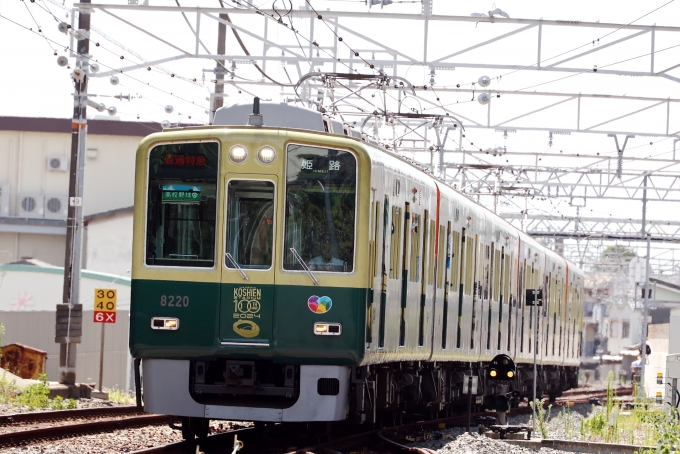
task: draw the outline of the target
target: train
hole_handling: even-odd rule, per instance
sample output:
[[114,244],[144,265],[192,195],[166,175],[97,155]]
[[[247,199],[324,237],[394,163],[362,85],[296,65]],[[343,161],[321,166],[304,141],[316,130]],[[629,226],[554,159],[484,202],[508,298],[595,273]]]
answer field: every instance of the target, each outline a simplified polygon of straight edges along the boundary
[[532,396],[534,380],[539,395],[553,399],[577,385],[583,337],[583,272],[575,265],[451,187],[427,169],[322,112],[286,104],[256,102],[220,108],[212,125],[169,128],[142,139],[136,155],[133,254],[129,346],[145,411],[181,417],[184,438],[205,437],[210,419],[272,423],[345,421],[349,423],[391,425],[410,417],[433,418],[456,414],[467,407],[505,412]]

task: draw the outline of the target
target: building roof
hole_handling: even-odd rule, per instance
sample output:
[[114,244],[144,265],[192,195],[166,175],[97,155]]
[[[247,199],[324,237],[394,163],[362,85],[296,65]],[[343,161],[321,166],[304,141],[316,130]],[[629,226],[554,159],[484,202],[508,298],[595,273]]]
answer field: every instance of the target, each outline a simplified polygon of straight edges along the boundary
[[[72,120],[69,118],[54,118],[20,117],[0,116],[0,131],[18,131],[35,132],[58,133],[71,133]],[[160,123],[150,122],[137,122],[125,121],[93,119],[88,121],[88,134],[103,135],[128,136],[137,136],[144,137],[152,133],[161,131],[162,127]]]
[[674,290],[680,291],[680,285],[677,285],[666,281],[662,281],[662,280],[656,278],[650,277],[649,279],[650,283],[656,283],[657,285],[661,285]]

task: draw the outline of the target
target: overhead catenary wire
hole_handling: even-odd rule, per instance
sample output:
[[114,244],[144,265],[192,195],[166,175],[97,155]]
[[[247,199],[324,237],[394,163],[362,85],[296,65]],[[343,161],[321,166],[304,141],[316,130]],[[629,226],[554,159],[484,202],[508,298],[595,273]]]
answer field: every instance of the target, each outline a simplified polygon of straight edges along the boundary
[[[197,107],[205,108],[206,107],[195,102],[174,94],[174,93],[168,91],[160,88],[147,82],[145,82],[126,73],[120,73],[123,75],[139,83],[143,84],[166,94],[189,104],[191,104]],[[13,24],[27,31],[37,35],[42,36],[37,32],[31,30],[31,28],[21,24],[1,14],[0,13],[0,18],[4,19]],[[115,68],[100,62],[98,63],[110,69],[115,70]],[[68,50],[70,50],[76,54],[80,55],[77,51],[72,49],[68,46],[64,46]],[[59,43],[46,37],[44,37],[53,43],[62,46]]]

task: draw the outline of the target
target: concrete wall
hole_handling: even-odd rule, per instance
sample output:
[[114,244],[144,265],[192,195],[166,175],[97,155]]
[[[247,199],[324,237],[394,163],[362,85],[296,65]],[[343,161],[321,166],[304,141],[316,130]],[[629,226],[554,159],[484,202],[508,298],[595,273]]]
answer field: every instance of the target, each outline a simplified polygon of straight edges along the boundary
[[129,277],[132,263],[133,212],[129,211],[89,221],[87,228],[86,267],[89,269]]
[[[47,372],[51,380],[56,380],[58,376],[59,345],[54,342],[56,304],[62,303],[63,268],[25,265],[0,265],[0,322],[6,327],[2,345],[21,343],[48,352]],[[104,387],[126,389],[130,384],[130,358],[128,350],[130,291],[130,277],[82,271],[80,301],[83,306],[83,332],[82,343],[78,345],[77,380],[84,383],[92,383],[98,380],[101,324],[93,322],[94,294],[96,288],[113,288],[117,290],[117,320],[115,324],[107,324],[105,331],[105,346]]]
[[[21,343],[47,352],[46,370],[49,380],[56,381],[58,377],[59,355],[59,344],[54,343],[55,331],[55,311],[38,311],[20,312],[0,311],[0,322],[5,326],[5,333],[2,340],[2,345]],[[130,356],[128,350],[129,310],[117,312],[117,320],[115,324],[106,324],[105,333],[105,349],[103,379],[103,386],[107,388],[129,389],[135,385],[127,380],[130,375]],[[102,323],[93,323],[93,310],[83,311],[83,332],[82,343],[78,345],[76,368],[76,380],[81,383],[98,383],[100,358],[101,331]]]
[[669,339],[669,354],[674,353],[680,353],[680,308],[676,308],[671,310],[670,318]]
[[669,324],[650,324],[648,330],[648,338],[647,342],[652,352],[647,358],[647,364],[645,370],[645,389],[648,397],[654,398],[658,392],[664,393],[665,389],[664,384],[657,384],[657,374],[662,373],[664,377],[666,373],[666,358],[668,354],[669,338]]
[[28,257],[35,258],[50,264],[57,266],[64,266],[65,242],[65,235],[52,235],[28,233],[14,233],[0,232],[0,263],[18,260],[23,257]]

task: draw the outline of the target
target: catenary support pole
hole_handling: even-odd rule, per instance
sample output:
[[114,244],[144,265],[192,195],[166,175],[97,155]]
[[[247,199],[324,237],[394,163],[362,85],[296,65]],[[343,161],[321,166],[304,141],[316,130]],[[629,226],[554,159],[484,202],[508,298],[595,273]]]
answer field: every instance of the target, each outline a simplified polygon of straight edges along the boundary
[[[215,87],[214,94],[212,97],[213,102],[211,107],[210,118],[210,123],[213,123],[215,112],[223,106],[224,98],[224,78],[226,70],[225,67],[225,60],[216,60],[215,75]],[[220,14],[219,16],[221,20],[218,25],[218,31],[217,54],[224,55],[226,51],[226,37],[227,29],[225,21],[227,20],[227,14]],[[224,8],[224,3],[220,0],[220,5]]]
[[[89,39],[91,10],[80,7],[76,46],[76,60],[74,72],[74,106],[72,124],[72,135],[69,188],[69,204],[68,208],[64,274],[63,299],[57,310],[55,341],[60,344],[59,369],[58,383],[69,385],[76,385],[76,366],[77,344],[81,342],[82,330],[82,307],[79,303],[79,295],[82,258],[83,224],[83,191],[84,159],[86,147],[87,129],[86,111],[87,103],[87,88],[89,72]],[[81,4],[89,4],[91,0],[82,0]]]
[[537,348],[538,350],[537,332],[538,316],[539,306],[534,305],[533,310],[534,314],[533,331],[533,337],[532,341],[533,345],[533,402],[532,433],[535,433],[536,428],[537,398]]
[[647,233],[645,224],[647,204],[647,186],[648,176],[645,174],[643,181],[644,186],[643,193],[643,208],[642,217],[643,221],[641,231],[642,235],[647,235],[645,270],[645,280],[643,300],[644,302],[643,317],[641,331],[641,358],[640,381],[639,392],[641,397],[646,397],[645,379],[645,375],[647,356],[647,321],[649,310],[649,291],[650,257],[650,248],[651,238]]

